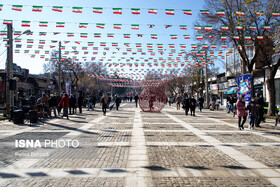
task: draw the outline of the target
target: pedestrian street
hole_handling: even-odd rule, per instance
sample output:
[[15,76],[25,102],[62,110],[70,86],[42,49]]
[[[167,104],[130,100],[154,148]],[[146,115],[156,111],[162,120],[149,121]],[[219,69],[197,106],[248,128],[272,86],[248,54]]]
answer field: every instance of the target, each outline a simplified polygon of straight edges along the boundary
[[[21,125],[6,121],[0,121],[0,186],[104,186],[152,187],[175,186],[280,186],[280,127],[268,122],[261,124],[262,128],[257,128],[253,130],[248,129],[248,121],[245,125],[245,130],[239,131],[236,118],[224,111],[212,111],[205,109],[201,112],[197,111],[195,116],[186,115],[182,109],[176,110],[176,106],[167,106],[159,113],[142,112],[140,108],[135,108],[135,103],[123,102],[118,111],[114,109],[108,112],[106,116],[102,115],[101,106],[97,105],[94,111],[88,111],[84,110],[82,114],[69,115],[70,120],[57,118],[51,118],[31,126],[27,124]],[[60,147],[53,143],[46,147],[21,148],[22,144],[15,146],[15,142],[19,140],[31,140],[43,142],[47,140],[56,141],[74,140],[80,144]]]

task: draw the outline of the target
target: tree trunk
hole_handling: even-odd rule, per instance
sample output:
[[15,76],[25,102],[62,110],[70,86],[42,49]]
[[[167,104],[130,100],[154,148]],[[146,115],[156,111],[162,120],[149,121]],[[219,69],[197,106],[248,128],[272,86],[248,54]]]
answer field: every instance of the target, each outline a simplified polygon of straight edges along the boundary
[[270,75],[266,82],[267,84],[267,86],[269,98],[268,115],[269,116],[275,116],[275,106],[276,102],[275,93],[275,85],[274,74],[273,76],[270,72]]

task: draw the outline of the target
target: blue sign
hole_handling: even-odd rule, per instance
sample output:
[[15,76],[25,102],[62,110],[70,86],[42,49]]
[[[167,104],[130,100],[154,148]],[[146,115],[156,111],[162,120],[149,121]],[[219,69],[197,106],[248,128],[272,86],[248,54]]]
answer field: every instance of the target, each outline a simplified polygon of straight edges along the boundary
[[251,74],[247,74],[243,75],[239,75],[238,78],[238,89],[237,96],[239,97],[244,96],[244,98],[245,102],[249,102],[251,98]]

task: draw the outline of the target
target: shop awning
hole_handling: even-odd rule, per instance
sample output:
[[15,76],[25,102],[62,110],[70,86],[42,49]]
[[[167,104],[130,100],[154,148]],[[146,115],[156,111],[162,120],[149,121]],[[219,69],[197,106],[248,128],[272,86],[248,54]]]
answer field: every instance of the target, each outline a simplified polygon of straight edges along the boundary
[[237,92],[238,87],[237,86],[233,86],[233,87],[228,88],[228,90],[223,93],[225,94],[233,94]]

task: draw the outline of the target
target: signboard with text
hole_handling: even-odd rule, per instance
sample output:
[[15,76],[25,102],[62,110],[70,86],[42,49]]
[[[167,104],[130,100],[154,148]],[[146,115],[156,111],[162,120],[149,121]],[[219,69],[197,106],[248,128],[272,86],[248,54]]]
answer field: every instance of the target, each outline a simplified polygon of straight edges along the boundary
[[243,75],[239,75],[238,78],[238,91],[237,93],[238,97],[244,96],[245,101],[248,102],[250,101],[251,97],[251,74],[247,74]]

